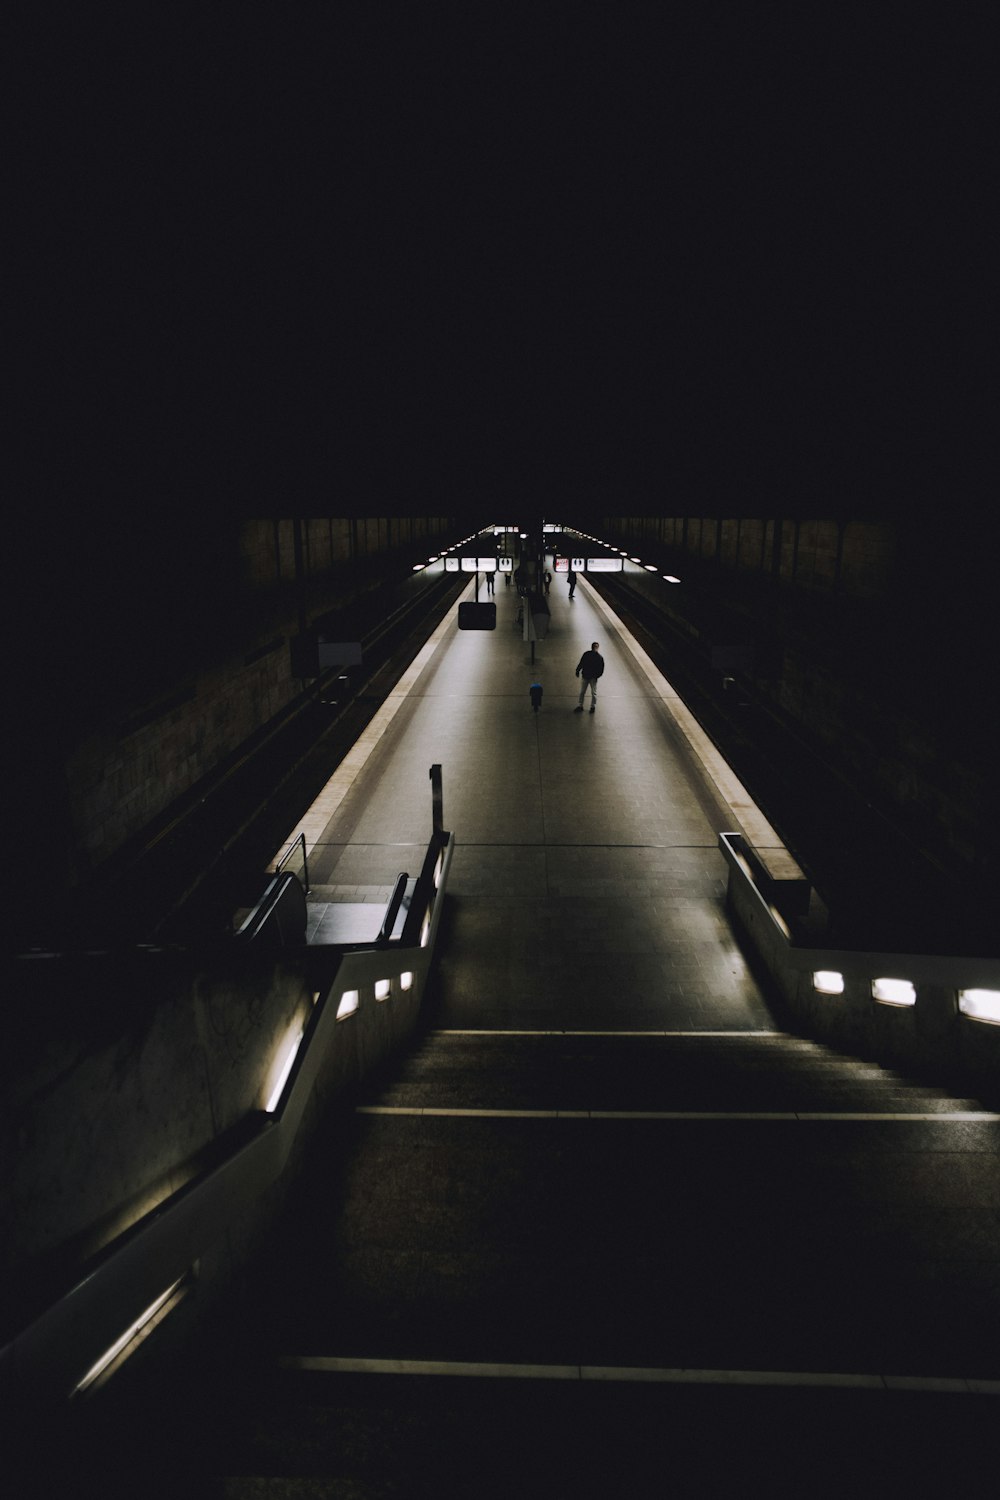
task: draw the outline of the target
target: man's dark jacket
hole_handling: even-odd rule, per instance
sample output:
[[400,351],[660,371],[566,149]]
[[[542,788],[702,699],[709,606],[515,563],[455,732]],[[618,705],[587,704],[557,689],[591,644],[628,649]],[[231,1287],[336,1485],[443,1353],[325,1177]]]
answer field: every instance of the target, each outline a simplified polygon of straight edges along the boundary
[[595,679],[600,677],[604,670],[604,661],[600,653],[589,649],[583,654],[576,670],[576,676],[582,675],[584,679]]

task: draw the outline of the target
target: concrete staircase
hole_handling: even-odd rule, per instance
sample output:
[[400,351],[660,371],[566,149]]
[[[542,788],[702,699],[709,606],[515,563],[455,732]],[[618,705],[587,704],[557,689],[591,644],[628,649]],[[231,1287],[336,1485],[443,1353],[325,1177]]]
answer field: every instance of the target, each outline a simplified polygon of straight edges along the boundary
[[829,1483],[884,1495],[973,1473],[997,1418],[1000,1368],[1000,1123],[978,1105],[784,1034],[430,1034],[392,1074],[374,1082],[354,1111],[336,1116],[246,1302],[242,1333],[226,1350],[196,1450],[206,1492],[237,1496],[576,1496],[615,1493],[739,1494],[767,1486],[814,1492]]

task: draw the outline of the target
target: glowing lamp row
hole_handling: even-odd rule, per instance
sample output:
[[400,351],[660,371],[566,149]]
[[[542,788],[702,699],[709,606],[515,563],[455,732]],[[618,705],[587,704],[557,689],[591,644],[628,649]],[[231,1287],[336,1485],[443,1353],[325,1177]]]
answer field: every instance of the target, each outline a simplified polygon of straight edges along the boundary
[[[338,1021],[343,1020],[357,1012],[360,1004],[360,990],[355,988],[343,991],[338,1002],[336,1017]],[[389,999],[392,993],[394,981],[390,979],[379,979],[374,982],[374,996],[376,1001],[383,1002]],[[414,976],[412,971],[405,971],[399,976],[398,983],[400,991],[408,991],[412,988]]]
[[[168,1303],[185,1288],[188,1280],[186,1275],[163,1291],[98,1359],[75,1386],[75,1393],[82,1393],[94,1385],[120,1355],[131,1353],[141,1340],[151,1329],[158,1315],[167,1310]],[[294,1027],[283,1048],[265,1109],[272,1114],[278,1106],[304,1037],[304,1026],[299,1023]],[[391,977],[374,981],[374,997],[377,1002],[389,1000],[396,982],[401,991],[410,991],[415,978],[412,971],[403,971],[395,982]],[[355,1013],[360,1003],[360,989],[342,991],[337,1008],[336,1019],[340,1021]],[[435,884],[439,881],[441,865],[440,860],[435,873]],[[423,933],[429,932],[429,911]],[[313,997],[314,1005],[319,997],[316,992]]]
[[[1000,991],[983,988],[970,988],[958,990],[959,1011],[971,1018],[1000,1025]],[[901,1007],[913,1006],[916,1002],[916,988],[910,980],[880,976],[870,982],[872,998],[880,1003]],[[843,993],[845,986],[844,975],[836,971],[815,971],[812,976],[814,989],[819,993],[827,995],[838,995]]]
[[[266,1112],[274,1113],[280,1101],[304,1036],[304,1026],[298,1023],[293,1029],[279,1055],[280,1059],[275,1071],[265,1107]],[[414,977],[413,971],[403,971],[395,981],[390,978],[377,979],[373,985],[374,997],[377,1002],[384,1002],[390,998],[397,983],[401,992],[409,991],[413,987]],[[341,1021],[354,1014],[360,1006],[360,990],[355,988],[342,991],[337,1004],[336,1020]],[[422,944],[426,941],[430,918],[428,913],[422,934]],[[313,997],[313,1004],[319,999],[317,992]]]
[[[444,556],[447,570],[451,571],[458,567],[459,560],[445,555],[453,552],[473,539],[469,537],[462,542],[445,549],[445,553],[432,555],[426,562],[413,565],[413,571],[420,571],[438,561]],[[477,571],[496,567],[496,558],[461,559],[461,568],[467,571]],[[625,549],[616,549],[619,555],[655,574],[659,570],[656,565],[643,563],[640,558],[629,555]],[[680,579],[673,575],[663,574],[663,580],[672,584],[680,584]],[[597,538],[581,531],[580,535],[601,545],[608,545]],[[518,531],[517,527],[493,527],[495,534],[502,531]],[[552,526],[547,526],[542,529],[549,531],[556,529]],[[504,559],[501,563],[501,567],[510,560]],[[527,534],[521,531],[520,536],[524,538]]]
[[[454,571],[459,561],[448,556],[475,539],[480,533],[473,533],[461,541],[446,548],[439,554],[432,554],[426,562],[413,564],[412,571],[420,571],[444,558],[447,571]],[[496,566],[496,558],[478,558],[479,570]],[[512,531],[517,532],[519,528],[508,526],[494,526],[492,529],[495,534]],[[462,559],[462,568],[468,571],[477,571],[476,566],[466,566],[471,560]],[[520,532],[521,538],[525,537],[526,533]]]
[[[640,558],[629,554],[626,549],[609,549],[616,551],[620,557],[625,558],[629,561],[642,567],[647,571],[655,573],[660,571],[656,565],[643,563]],[[609,545],[601,539],[585,532],[580,532],[579,535],[602,546]],[[675,585],[680,583],[680,579],[674,575],[661,574],[662,580]]]

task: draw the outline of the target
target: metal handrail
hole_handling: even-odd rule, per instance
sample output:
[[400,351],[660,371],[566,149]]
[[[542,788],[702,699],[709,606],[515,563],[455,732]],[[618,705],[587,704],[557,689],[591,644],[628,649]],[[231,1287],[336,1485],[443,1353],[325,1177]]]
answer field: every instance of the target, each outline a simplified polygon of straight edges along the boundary
[[278,862],[275,868],[275,874],[282,873],[284,866],[291,858],[299,844],[301,843],[303,871],[303,886],[307,895],[310,891],[306,840],[304,832],[295,839],[290,847]]
[[262,933],[277,926],[279,944],[287,944],[288,938],[286,928],[289,923],[300,932],[303,940],[307,929],[306,892],[294,870],[272,876],[258,902],[234,937],[236,941],[245,943],[259,939]]
[[[49,1401],[67,1395],[102,1342],[125,1325],[165,1287],[186,1276],[206,1246],[212,1244],[233,1214],[245,1211],[283,1171],[307,1109],[318,1074],[338,1032],[336,992],[332,975],[325,995],[316,1002],[279,1102],[272,1113],[252,1111],[213,1144],[211,1164],[112,1242],[92,1262],[75,1285],[0,1349],[0,1388],[18,1389]],[[434,897],[432,872],[441,859],[443,888],[453,846],[452,834],[434,835],[419,880],[429,886],[426,936],[413,942],[406,930],[392,945],[399,959],[423,976],[433,954],[442,906]],[[356,984],[383,966],[370,944],[366,950],[342,953],[336,977],[339,984]]]
[[400,872],[397,876],[395,884],[385,911],[383,922],[378,934],[376,941],[383,941],[390,939],[399,908],[405,894],[407,883],[409,878],[407,872]]

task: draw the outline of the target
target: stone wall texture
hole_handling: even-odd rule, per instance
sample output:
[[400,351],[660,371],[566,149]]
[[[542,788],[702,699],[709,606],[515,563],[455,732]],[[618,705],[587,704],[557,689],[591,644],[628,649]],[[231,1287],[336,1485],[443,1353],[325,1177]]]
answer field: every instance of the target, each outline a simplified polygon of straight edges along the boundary
[[975,676],[984,643],[995,631],[988,611],[989,581],[984,555],[945,522],[934,532],[876,520],[655,518],[605,518],[606,538],[682,577],[683,587],[657,594],[658,606],[700,650],[735,641],[751,643],[755,660],[740,671],[756,698],[871,800],[914,831],[926,851],[958,875],[984,880],[991,862],[986,840],[994,803],[989,697]]
[[[103,633],[101,676],[111,679],[99,703],[85,703],[62,724],[61,793],[80,879],[100,866],[293,704],[303,687],[290,671],[290,639],[298,630],[398,576],[408,577],[414,556],[425,557],[429,538],[443,537],[452,525],[447,518],[246,519],[220,535],[217,529],[185,521],[185,545],[173,544],[166,556],[152,545],[122,554],[102,586],[118,593],[120,608],[115,629]],[[160,577],[164,568],[177,569],[169,580]],[[191,570],[180,570],[190,556]]]

